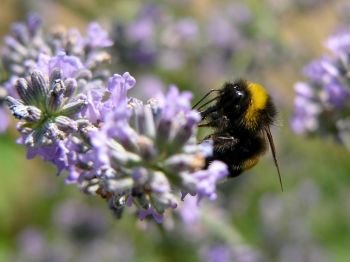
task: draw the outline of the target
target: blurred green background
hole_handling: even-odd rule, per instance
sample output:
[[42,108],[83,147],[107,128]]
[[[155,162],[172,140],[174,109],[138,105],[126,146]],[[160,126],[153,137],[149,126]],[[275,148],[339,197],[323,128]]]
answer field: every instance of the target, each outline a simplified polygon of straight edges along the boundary
[[[334,1],[251,0],[233,2],[247,6],[252,17],[242,30],[245,35],[244,46],[226,67],[225,73],[206,86],[200,84],[202,75],[196,73],[196,63],[191,62],[174,70],[165,70],[158,65],[153,67],[135,68],[119,63],[112,71],[126,70],[133,74],[153,73],[166,84],[174,83],[183,89],[192,89],[196,100],[210,88],[220,86],[225,78],[232,79],[242,76],[265,85],[275,100],[280,113],[277,125],[273,130],[285,191],[281,194],[272,158],[268,155],[252,170],[240,177],[220,185],[218,201],[203,206],[203,220],[201,225],[187,226],[177,218],[162,229],[153,223],[138,223],[134,217],[127,215],[121,221],[112,219],[105,202],[81,194],[74,186],[65,186],[62,177],[55,177],[55,169],[38,159],[29,161],[25,159],[25,150],[14,143],[17,136],[14,124],[6,134],[0,135],[0,255],[0,261],[205,261],[306,261],[349,261],[350,253],[350,152],[326,138],[307,138],[294,135],[288,126],[293,107],[293,85],[302,78],[301,69],[308,62],[324,53],[323,42],[340,25],[346,21],[343,6],[347,1]],[[77,0],[39,1],[2,0],[0,12],[0,36],[8,34],[11,22],[24,19],[28,12],[35,11],[42,16],[46,27],[56,24],[62,24],[68,27],[73,26],[83,30],[89,21],[98,20],[108,27],[115,21],[131,22],[145,1]],[[99,216],[104,217],[105,229],[92,242],[77,240],[56,221],[58,209],[73,199],[76,205],[98,210]],[[225,5],[227,1],[194,0],[152,1],[175,17],[192,17],[200,26],[218,5]],[[28,228],[39,232],[45,247],[53,250],[52,260],[45,260],[35,256],[30,260],[25,250],[28,243],[23,240],[23,234]],[[210,260],[210,249],[221,245],[231,250],[229,260]],[[272,43],[272,49],[266,53],[261,47],[260,43]],[[95,256],[81,256],[90,249]],[[199,56],[208,56],[212,49],[208,49]],[[33,243],[37,239],[33,235],[29,241]],[[66,257],[58,256],[63,252],[67,253]]]

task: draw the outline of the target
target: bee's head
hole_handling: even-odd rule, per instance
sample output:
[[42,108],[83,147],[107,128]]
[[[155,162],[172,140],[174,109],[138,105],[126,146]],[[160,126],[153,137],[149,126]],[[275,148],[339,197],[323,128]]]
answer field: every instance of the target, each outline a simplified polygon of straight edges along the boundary
[[231,82],[225,83],[224,87],[222,88],[220,96],[218,100],[218,103],[222,109],[224,114],[230,118],[231,120],[240,118],[248,108],[251,95],[248,89],[247,81],[242,80],[237,81],[231,84]]
[[265,125],[270,125],[273,121],[276,115],[276,111],[271,99],[265,89],[260,85],[256,83],[252,83],[243,80],[239,80],[233,83],[226,83],[221,92],[218,102],[222,111],[222,113],[228,117],[234,126],[240,126],[248,130],[255,131],[259,130]]

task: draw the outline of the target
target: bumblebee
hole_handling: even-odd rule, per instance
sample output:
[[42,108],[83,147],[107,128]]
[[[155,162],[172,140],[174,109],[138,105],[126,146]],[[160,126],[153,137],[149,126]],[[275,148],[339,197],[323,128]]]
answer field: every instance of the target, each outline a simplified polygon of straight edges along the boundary
[[[235,82],[228,82],[220,89],[214,89],[208,92],[193,108],[198,110],[201,114],[202,120],[199,127],[209,127],[213,129],[213,133],[205,138],[213,140],[213,155],[206,159],[207,165],[214,160],[220,160],[227,164],[231,177],[239,176],[243,172],[255,166],[258,162],[261,156],[265,154],[268,148],[269,143],[274,161],[277,171],[282,191],[283,191],[281,176],[276,156],[276,152],[272,136],[270,130],[270,126],[274,123],[277,113],[274,103],[264,87],[256,83],[249,82],[244,80],[239,80]],[[218,95],[206,102],[204,101],[210,94],[215,92]]]

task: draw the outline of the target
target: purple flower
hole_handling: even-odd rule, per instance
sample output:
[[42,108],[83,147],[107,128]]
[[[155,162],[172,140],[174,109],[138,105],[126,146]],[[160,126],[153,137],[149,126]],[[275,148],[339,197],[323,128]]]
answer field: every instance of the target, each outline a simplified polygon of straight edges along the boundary
[[41,63],[45,63],[45,59],[41,61],[38,60],[41,55],[54,56],[58,56],[47,66],[51,69],[59,64],[64,65],[63,75],[67,76],[72,76],[76,68],[88,68],[101,77],[100,66],[110,61],[110,55],[102,49],[113,44],[108,35],[96,22],[89,24],[86,37],[82,37],[79,31],[74,28],[67,30],[61,27],[58,27],[48,33],[42,30],[42,23],[40,18],[34,15],[30,15],[25,23],[14,23],[12,27],[12,34],[4,37],[4,46],[1,51],[1,58],[6,71],[15,76],[22,77],[29,75],[37,66],[39,61],[39,68]]
[[225,178],[229,173],[226,165],[220,161],[213,161],[209,166],[207,170],[201,170],[191,174],[185,176],[184,179],[192,188],[191,190],[193,194],[194,193],[198,194],[198,200],[201,200],[204,196],[212,200],[216,199],[217,195],[216,194],[216,186],[217,182]]
[[198,112],[191,110],[191,94],[187,92],[180,92],[173,85],[165,95],[158,95],[159,99],[151,99],[146,105],[134,98],[127,99],[126,93],[135,82],[128,73],[122,76],[116,75],[109,80],[109,89],[112,93],[111,100],[116,103],[113,109],[104,118],[103,123],[100,129],[90,133],[92,149],[95,155],[95,167],[91,176],[85,180],[83,188],[87,192],[104,192],[108,197],[111,208],[118,214],[126,207],[135,206],[141,220],[149,215],[153,216],[157,222],[161,222],[163,214],[166,209],[173,209],[177,207],[178,199],[174,189],[187,193],[196,194],[201,198],[206,197],[215,199],[215,183],[227,175],[227,168],[222,162],[215,162],[206,170],[201,170],[205,163],[204,158],[211,153],[212,144],[208,143],[199,144],[195,142],[196,127],[201,118]]
[[86,43],[92,48],[103,48],[108,47],[113,45],[112,41],[109,37],[107,31],[103,30],[101,26],[96,22],[93,22],[88,25],[87,30],[87,36]]
[[204,260],[204,261],[211,262],[227,262],[232,261],[232,253],[230,249],[227,245],[214,245],[216,246],[209,247],[202,251],[202,256]]
[[61,77],[66,78],[73,77],[77,75],[78,70],[85,68],[84,67],[82,63],[78,57],[74,56],[69,56],[65,54],[65,52],[61,51],[57,56],[53,57],[47,56],[49,55],[40,54],[38,58],[37,69],[42,71],[49,75],[50,75],[55,68],[60,68],[61,72]]
[[30,14],[29,16],[28,14],[27,22],[28,28],[30,33],[33,35],[39,30],[42,24],[42,19],[38,16],[35,14]]
[[201,250],[201,254],[203,261],[210,262],[224,262],[228,261],[243,262],[248,262],[265,261],[265,257],[257,250],[245,244],[238,243],[234,245],[230,245],[227,243],[216,243]]
[[53,218],[56,226],[60,230],[70,233],[74,240],[80,242],[86,242],[90,240],[93,240],[105,234],[107,229],[107,225],[108,225],[106,217],[102,215],[104,211],[99,208],[89,206],[79,202],[70,200],[58,206],[55,211]]
[[[112,123],[114,118],[119,120],[127,118],[129,115],[129,111],[127,107],[127,100],[128,102],[127,92],[136,84],[136,80],[127,72],[122,75],[116,74],[109,78],[108,81],[106,90],[108,91],[109,99],[102,101],[103,97],[107,94],[99,90],[92,89],[88,93],[89,108],[93,113],[97,119],[101,120],[107,117],[108,113],[112,112],[113,110],[114,114],[108,116]],[[105,122],[109,122],[107,119]]]
[[335,80],[325,85],[324,88],[325,93],[324,94],[324,98],[328,103],[337,108],[342,108],[347,101],[349,101],[350,95],[350,91],[342,84],[338,82],[340,81]]
[[349,78],[348,74],[350,67],[349,31],[344,31],[338,33],[327,40],[326,45],[332,52],[332,55],[324,56],[311,62],[304,68],[303,73],[309,80],[304,83],[297,83],[295,86],[296,95],[294,103],[294,112],[291,121],[292,129],[298,134],[308,134],[331,135],[338,141],[342,142],[346,141],[345,137],[347,133],[348,120],[346,116],[349,112],[350,104]]
[[166,120],[170,120],[180,111],[187,113],[191,110],[191,104],[192,94],[189,92],[184,92],[180,93],[176,86],[173,85],[169,87],[169,90],[165,96],[163,94],[159,94],[155,97],[158,99],[160,107],[163,108],[162,117],[162,119]]
[[323,57],[321,58],[313,61],[304,68],[303,71],[304,75],[311,79],[315,83],[323,85],[330,82],[335,80],[339,75],[340,71],[336,64],[333,60],[328,57]]
[[[62,74],[64,63],[58,63],[56,67],[51,70],[50,77],[40,71],[33,71],[29,78],[19,78],[14,87],[17,92],[18,98],[8,96],[6,99],[10,110],[15,117],[20,120],[17,127],[21,134],[21,138],[17,141],[28,148],[27,158],[30,159],[38,155],[44,160],[53,163],[57,168],[58,174],[64,170],[70,170],[69,180],[73,180],[75,169],[71,168],[70,165],[75,165],[78,159],[78,152],[73,150],[71,139],[77,139],[87,131],[90,124],[87,120],[82,119],[82,113],[86,105],[86,100],[83,94],[76,95],[77,83],[75,79],[63,77]],[[47,67],[45,71],[49,71]]]
[[39,156],[45,161],[48,161],[52,163],[57,169],[57,174],[59,174],[64,170],[68,168],[69,164],[69,151],[65,144],[66,141],[57,141],[57,142],[51,145],[47,145],[40,147],[34,148],[36,147],[29,147],[27,153],[27,159],[31,159],[38,155]]
[[148,207],[148,208],[139,212],[139,218],[140,220],[144,220],[147,216],[151,215],[157,223],[162,223],[164,218],[163,215],[158,213],[157,211],[150,207]]
[[295,92],[298,97],[302,97],[310,99],[314,99],[315,95],[315,92],[313,88],[308,84],[303,82],[300,82],[295,84],[294,89]]
[[154,22],[150,19],[146,17],[147,18],[143,18],[136,20],[130,24],[127,28],[127,33],[126,31],[127,36],[130,41],[135,42],[148,41],[154,37],[154,32],[155,26]]
[[122,75],[122,76],[117,74],[113,75],[114,76],[110,78],[108,82],[108,89],[111,93],[111,99],[114,104],[118,105],[123,104],[127,102],[127,91],[133,87],[137,81],[127,72]]
[[181,201],[183,202],[181,206],[180,205],[179,213],[183,222],[186,224],[191,225],[195,224],[198,220],[200,215],[200,211],[198,209],[198,198],[196,197],[187,197],[185,201]]
[[251,22],[253,16],[252,12],[247,5],[245,5],[241,3],[233,3],[227,8],[229,13],[234,21],[240,24],[243,24]]
[[344,31],[342,31],[332,36],[326,41],[325,46],[333,52],[333,53],[338,54],[348,54],[350,49],[350,31],[348,30]]
[[164,92],[165,87],[164,83],[160,79],[155,76],[150,74],[151,75],[147,75],[139,76],[138,79],[138,85],[137,92],[138,96],[144,100],[147,100],[151,98],[156,94],[158,94]]
[[30,15],[25,23],[19,22],[12,25],[11,35],[4,36],[4,44],[1,50],[1,58],[5,70],[12,76],[22,77],[28,75],[28,71],[32,70],[36,63],[39,53],[51,54],[51,51],[43,36],[41,29],[41,24],[40,19],[36,16]]
[[207,29],[207,35],[211,44],[212,44],[217,47],[221,48],[232,47],[230,48],[236,47],[237,41],[234,39],[239,39],[238,33],[237,30],[232,24],[227,17],[223,17],[221,14],[217,14],[212,17],[211,18],[208,24]]
[[[6,48],[4,57],[9,59],[13,62],[16,55],[21,55],[21,68],[12,62],[12,79],[16,80],[14,84],[8,81],[9,88],[6,101],[13,116],[19,120],[17,128],[21,135],[18,142],[27,148],[28,159],[38,156],[56,166],[59,173],[63,171],[67,171],[66,184],[76,183],[84,193],[98,195],[106,200],[117,217],[124,209],[135,210],[141,220],[151,215],[158,223],[162,222],[165,211],[177,208],[180,193],[197,195],[199,199],[206,197],[212,200],[216,198],[216,183],[227,175],[227,168],[223,163],[215,161],[204,171],[205,160],[212,152],[212,144],[205,142],[198,144],[196,139],[198,123],[202,120],[200,114],[191,107],[192,94],[188,92],[180,92],[176,86],[170,86],[168,92],[164,94],[159,89],[146,104],[135,98],[129,97],[128,93],[136,84],[136,80],[128,73],[111,75],[99,67],[111,58],[103,49],[113,44],[107,33],[96,23],[89,24],[86,36],[82,36],[76,29],[57,29],[49,34],[42,33],[40,20],[31,17],[26,24],[14,24],[13,35],[5,38]],[[189,18],[168,26],[168,31],[164,31],[165,43],[172,45],[171,35],[178,35],[176,41],[190,39],[198,33],[197,25]],[[152,28],[147,26],[144,32],[134,32],[134,41],[148,41],[142,34],[152,33]],[[167,50],[182,61],[180,51]],[[150,16],[149,24],[155,24],[156,20]],[[29,44],[35,44],[35,49]],[[27,53],[31,53],[30,60]],[[36,48],[41,45],[43,49]]]
[[26,257],[35,258],[33,259],[38,258],[42,256],[45,252],[46,247],[44,239],[44,237],[39,230],[32,228],[27,228],[27,229],[21,232],[18,238],[18,245],[22,253],[23,252],[24,253]]
[[183,39],[187,39],[196,37],[198,33],[198,26],[194,19],[186,18],[179,21],[175,24],[176,31],[182,38]]
[[0,134],[6,131],[9,124],[9,119],[8,114],[5,109],[5,108],[0,107]]
[[294,101],[294,112],[291,121],[291,126],[294,132],[298,134],[305,134],[310,133],[316,131],[319,126],[319,114],[321,113],[322,109],[318,102],[315,92],[309,84],[305,83],[297,83],[294,88],[297,95]]
[[163,31],[162,33],[163,43],[169,46],[176,46],[188,44],[192,41],[194,41],[198,35],[198,26],[195,20],[194,20],[190,18],[183,18],[176,21],[171,21],[171,23],[165,25],[164,33]]

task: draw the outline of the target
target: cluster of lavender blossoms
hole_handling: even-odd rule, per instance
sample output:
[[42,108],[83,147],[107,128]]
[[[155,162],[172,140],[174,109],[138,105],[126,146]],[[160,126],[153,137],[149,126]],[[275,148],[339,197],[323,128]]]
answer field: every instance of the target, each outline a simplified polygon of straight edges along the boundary
[[[128,73],[111,75],[108,71],[101,68],[109,56],[103,49],[113,44],[106,33],[97,23],[90,24],[85,38],[81,37],[78,31],[72,29],[67,31],[57,30],[46,38],[41,35],[37,18],[36,27],[32,28],[32,18],[25,24],[19,24],[16,37],[6,37],[5,46],[2,59],[7,62],[8,72],[11,80],[6,83],[9,95],[5,99],[13,116],[19,120],[17,128],[21,135],[18,142],[27,148],[27,158],[38,156],[56,166],[59,173],[67,173],[66,184],[77,184],[83,192],[104,198],[118,218],[126,207],[133,209],[142,220],[150,214],[158,223],[162,222],[165,210],[177,208],[178,201],[187,199],[186,195],[197,196],[199,200],[203,198],[216,199],[216,183],[228,175],[227,166],[221,162],[215,160],[207,167],[204,160],[212,153],[212,145],[210,141],[198,142],[196,138],[198,124],[201,119],[200,114],[191,108],[191,92],[179,92],[176,86],[171,86],[166,94],[158,93],[146,103],[128,96],[128,91],[135,86],[136,80]],[[18,51],[22,51],[21,60],[13,60]],[[34,39],[41,39],[42,49],[35,43]]]
[[[108,70],[103,66],[110,62],[111,57],[105,49],[113,44],[106,31],[97,23],[95,22],[88,24],[85,37],[75,28],[67,29],[61,26],[57,26],[48,32],[44,31],[41,19],[35,15],[29,15],[26,22],[18,22],[13,24],[11,30],[11,34],[4,37],[3,46],[1,50],[1,59],[4,70],[8,80],[0,84],[0,133],[6,130],[8,122],[7,114],[3,106],[6,95],[10,95],[14,97],[18,97],[14,87],[18,78],[22,77],[27,78],[33,70],[38,69],[50,74],[53,68],[62,62],[62,65],[64,77],[76,77],[80,88],[88,87],[87,83],[93,84],[92,90],[100,88],[107,79],[109,74]],[[90,96],[96,92],[89,91]],[[49,60],[54,57],[56,58],[49,63]]]
[[340,143],[350,146],[350,120],[349,116],[350,110],[350,30],[346,29],[330,37],[326,42],[326,47],[331,51],[331,55],[324,56],[318,59],[313,61],[304,68],[304,75],[308,78],[308,82],[298,82],[295,86],[296,97],[294,103],[294,113],[290,123],[293,129],[297,134],[318,135],[331,135]]

